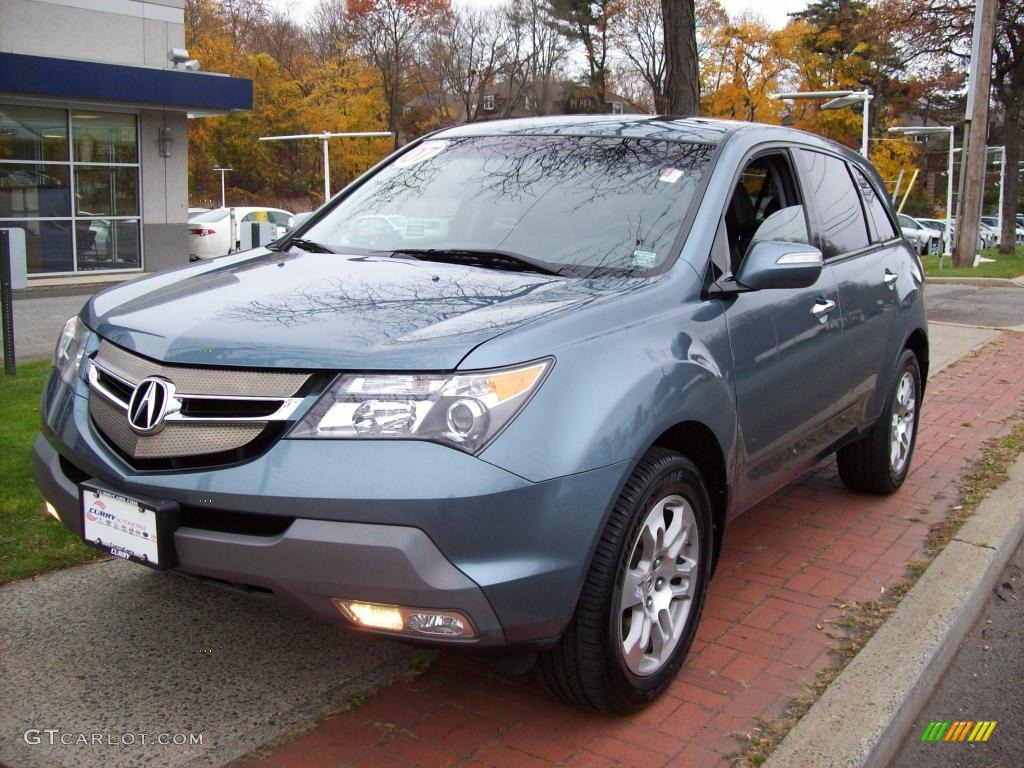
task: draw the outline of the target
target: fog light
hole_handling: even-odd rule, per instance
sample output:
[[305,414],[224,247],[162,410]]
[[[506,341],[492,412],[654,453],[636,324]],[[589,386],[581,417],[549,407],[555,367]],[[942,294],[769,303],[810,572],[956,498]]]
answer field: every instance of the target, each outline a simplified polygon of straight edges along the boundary
[[404,628],[404,619],[398,607],[357,602],[339,603],[343,610],[350,614],[350,618],[358,624],[371,628],[400,631]]
[[50,502],[46,502],[45,505],[46,512],[56,520],[60,522],[61,520],[58,512],[54,506]]
[[365,628],[383,630],[415,635],[424,635],[457,638],[471,638],[476,636],[476,632],[468,618],[458,611],[409,608],[405,607],[333,598],[333,602],[350,621]]
[[462,636],[466,634],[466,625],[462,617],[449,613],[409,613],[406,618],[407,627],[414,631],[426,634],[444,636]]

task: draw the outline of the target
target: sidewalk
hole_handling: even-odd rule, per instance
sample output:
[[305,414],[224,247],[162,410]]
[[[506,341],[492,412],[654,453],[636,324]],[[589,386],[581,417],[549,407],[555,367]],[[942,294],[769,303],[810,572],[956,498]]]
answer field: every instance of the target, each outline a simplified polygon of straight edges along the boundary
[[903,579],[907,563],[919,555],[930,525],[942,518],[957,498],[956,479],[984,440],[1007,433],[1007,418],[1024,403],[1024,335],[1006,334],[929,381],[913,471],[901,493],[885,498],[853,494],[842,488],[831,461],[743,516],[728,530],[718,572],[713,580],[698,637],[680,675],[663,698],[641,713],[623,718],[587,714],[547,697],[529,678],[503,678],[467,658],[448,653],[416,681],[392,685],[354,711],[332,717],[261,758],[251,757],[237,766],[272,768],[334,766],[450,766],[635,765],[697,768],[728,764],[727,756],[744,748],[737,736],[750,731],[758,719],[779,716],[788,700],[826,666],[842,632],[834,623],[844,603],[876,600],[885,588]]

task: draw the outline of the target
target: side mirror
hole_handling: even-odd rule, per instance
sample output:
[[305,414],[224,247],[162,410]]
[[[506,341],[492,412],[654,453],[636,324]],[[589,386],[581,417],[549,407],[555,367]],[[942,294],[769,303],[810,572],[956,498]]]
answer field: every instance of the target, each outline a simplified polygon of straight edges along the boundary
[[823,255],[817,248],[801,243],[764,240],[754,243],[745,257],[735,278],[735,282],[749,290],[756,290],[776,288],[806,288],[814,284],[820,276],[823,266]]

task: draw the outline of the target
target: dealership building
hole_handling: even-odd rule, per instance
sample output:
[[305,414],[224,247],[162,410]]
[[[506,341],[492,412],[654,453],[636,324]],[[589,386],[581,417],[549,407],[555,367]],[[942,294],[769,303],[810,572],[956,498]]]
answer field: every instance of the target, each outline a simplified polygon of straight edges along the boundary
[[24,229],[29,278],[113,275],[156,270],[187,262],[187,134],[188,120],[252,107],[252,82],[197,70],[183,58],[185,0],[0,0],[0,228]]

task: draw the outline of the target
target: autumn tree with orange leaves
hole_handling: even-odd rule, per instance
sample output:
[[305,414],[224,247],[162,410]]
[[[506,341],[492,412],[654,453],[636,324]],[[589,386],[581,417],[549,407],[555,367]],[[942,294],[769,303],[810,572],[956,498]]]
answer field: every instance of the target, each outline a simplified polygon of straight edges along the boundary
[[[218,163],[235,167],[228,179],[239,203],[252,200],[312,205],[320,185],[320,153],[316,142],[259,143],[259,135],[293,133],[390,130],[394,139],[346,141],[343,150],[331,152],[332,180],[348,181],[395,147],[427,132],[459,122],[568,112],[583,105],[588,111],[610,112],[613,100],[626,102],[632,111],[672,112],[669,57],[663,0],[503,0],[483,11],[441,0],[322,0],[302,22],[270,10],[267,0],[185,0],[187,47],[205,68],[254,80],[254,111],[194,120],[190,132],[190,177],[196,201],[218,186],[211,168]],[[778,29],[753,12],[731,16],[717,0],[695,0],[693,46],[699,59],[699,78],[684,85],[699,97],[699,111],[710,116],[793,125],[859,147],[861,116],[857,109],[823,111],[818,101],[778,102],[770,94],[784,90],[871,89],[871,158],[890,182],[920,166],[924,172],[909,205],[921,213],[936,213],[944,198],[934,192],[944,167],[943,146],[921,145],[888,134],[887,127],[913,120],[949,124],[961,119],[970,22],[969,0],[816,0]],[[1021,80],[1010,45],[1017,38],[1005,37],[1000,97],[1012,114],[1015,83]],[[1009,29],[1019,0],[1002,0],[1002,28]]]

